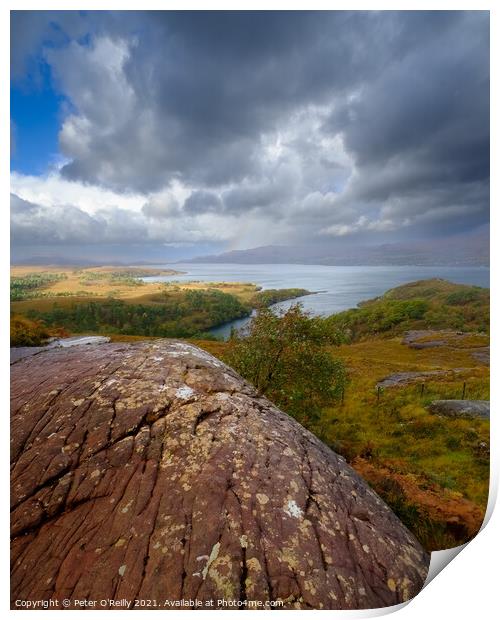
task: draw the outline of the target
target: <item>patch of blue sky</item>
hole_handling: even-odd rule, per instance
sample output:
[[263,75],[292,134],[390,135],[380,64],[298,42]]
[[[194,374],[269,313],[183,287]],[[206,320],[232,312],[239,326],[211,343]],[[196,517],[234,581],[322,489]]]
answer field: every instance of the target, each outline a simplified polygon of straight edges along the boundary
[[11,170],[29,175],[43,175],[58,157],[58,134],[61,123],[61,104],[64,99],[50,88],[28,90],[14,86],[11,89],[11,114],[13,141],[13,146],[11,154]]
[[[61,127],[64,114],[72,109],[71,102],[58,91],[49,66],[43,56],[43,48],[65,47],[71,40],[57,23],[53,21],[45,38],[41,40],[35,52],[25,59],[25,70],[24,75],[11,83],[10,96],[11,140],[11,170],[28,175],[40,175],[45,173],[63,159],[58,149],[58,134]],[[89,45],[90,39],[86,34],[79,39],[80,45]]]

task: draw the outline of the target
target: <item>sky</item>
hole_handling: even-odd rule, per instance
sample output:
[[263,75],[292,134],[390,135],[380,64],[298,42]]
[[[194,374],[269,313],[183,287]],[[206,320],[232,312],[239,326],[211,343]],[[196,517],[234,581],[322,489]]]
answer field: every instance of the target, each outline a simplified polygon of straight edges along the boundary
[[11,16],[11,250],[14,261],[42,255],[97,260],[166,261],[268,245],[332,247],[443,240],[489,230],[489,12],[482,11],[173,12],[12,11]]

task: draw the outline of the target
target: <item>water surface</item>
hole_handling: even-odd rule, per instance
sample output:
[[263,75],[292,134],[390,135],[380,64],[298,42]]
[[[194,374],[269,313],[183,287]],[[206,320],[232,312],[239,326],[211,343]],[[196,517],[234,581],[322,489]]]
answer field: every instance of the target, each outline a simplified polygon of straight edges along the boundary
[[[193,280],[207,282],[248,282],[260,285],[263,289],[278,288],[302,288],[312,291],[318,291],[317,294],[279,303],[275,307],[286,308],[299,300],[305,310],[320,315],[328,315],[357,306],[359,302],[381,295],[390,288],[413,281],[432,278],[441,278],[457,283],[489,287],[489,267],[410,266],[333,266],[311,265],[269,264],[250,265],[230,264],[187,264],[159,265],[157,267],[172,268],[187,272],[176,276],[155,276],[144,278],[145,281],[172,281],[185,282]],[[214,334],[225,337],[229,335],[232,326],[239,328],[248,323],[248,318],[243,318],[211,330]]]

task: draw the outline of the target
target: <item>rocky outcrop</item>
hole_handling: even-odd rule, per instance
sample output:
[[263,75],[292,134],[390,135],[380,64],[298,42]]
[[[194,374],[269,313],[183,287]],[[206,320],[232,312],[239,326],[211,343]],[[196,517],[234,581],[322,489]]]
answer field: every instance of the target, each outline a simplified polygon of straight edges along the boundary
[[153,341],[134,344],[95,344],[48,350],[12,365],[12,519],[12,602],[50,600],[60,608],[66,598],[71,609],[91,600],[96,608],[109,608],[118,601],[129,607],[162,608],[197,600],[199,606],[252,605],[273,601],[287,608],[344,609],[380,607],[397,604],[417,594],[426,578],[429,557],[394,514],[343,459],[264,398],[223,363],[194,346],[174,341]]
[[458,369],[423,371],[415,371],[395,373],[386,377],[377,383],[376,387],[385,388],[406,386],[418,382],[422,383],[429,379],[448,377],[452,378],[465,372],[470,372],[471,369],[465,368],[458,368]]
[[472,357],[479,362],[485,365],[490,366],[490,346],[477,349],[471,353]]
[[481,341],[487,339],[486,334],[482,333],[471,333],[458,331],[440,330],[411,330],[406,332],[402,340],[402,344],[416,350],[444,347],[455,350],[467,350],[473,359],[483,365],[490,366],[490,346],[481,346]]
[[411,348],[418,349],[438,347],[448,345],[450,339],[459,338],[463,336],[463,332],[452,332],[448,330],[431,330],[426,329],[422,330],[410,330],[405,333],[401,343],[408,346]]
[[490,415],[490,401],[480,400],[437,400],[432,402],[429,406],[430,413],[452,417],[481,418],[489,419]]

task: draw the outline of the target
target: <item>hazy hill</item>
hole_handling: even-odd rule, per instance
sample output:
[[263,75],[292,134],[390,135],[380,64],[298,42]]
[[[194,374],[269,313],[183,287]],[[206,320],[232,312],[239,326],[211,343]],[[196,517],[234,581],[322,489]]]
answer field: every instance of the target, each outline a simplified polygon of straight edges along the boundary
[[182,261],[182,262],[203,263],[271,264],[275,263],[337,265],[341,266],[372,265],[489,265],[489,238],[486,233],[425,241],[385,244],[372,246],[342,243],[318,244],[311,246],[289,246],[277,245],[263,246],[245,250],[235,250],[216,255],[203,256]]

